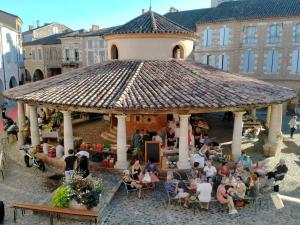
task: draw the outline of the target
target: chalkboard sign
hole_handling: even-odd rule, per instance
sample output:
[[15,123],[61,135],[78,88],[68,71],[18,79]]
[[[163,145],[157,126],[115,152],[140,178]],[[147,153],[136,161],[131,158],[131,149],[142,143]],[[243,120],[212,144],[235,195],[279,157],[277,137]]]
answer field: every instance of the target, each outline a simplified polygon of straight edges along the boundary
[[160,142],[150,141],[146,141],[145,144],[145,162],[148,162],[148,160],[151,160],[155,163],[159,163],[157,164],[161,165]]

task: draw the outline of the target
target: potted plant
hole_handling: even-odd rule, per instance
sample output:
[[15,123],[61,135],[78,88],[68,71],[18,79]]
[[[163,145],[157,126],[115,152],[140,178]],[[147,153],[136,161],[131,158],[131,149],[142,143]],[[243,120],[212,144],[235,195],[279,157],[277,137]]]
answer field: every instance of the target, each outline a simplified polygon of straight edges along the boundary
[[71,181],[65,183],[59,188],[57,190],[52,198],[51,202],[53,206],[57,207],[66,208],[87,209],[89,210],[95,207],[99,204],[99,199],[103,189],[103,184],[102,180],[96,180],[96,181],[89,179],[84,179],[80,176],[75,175]]

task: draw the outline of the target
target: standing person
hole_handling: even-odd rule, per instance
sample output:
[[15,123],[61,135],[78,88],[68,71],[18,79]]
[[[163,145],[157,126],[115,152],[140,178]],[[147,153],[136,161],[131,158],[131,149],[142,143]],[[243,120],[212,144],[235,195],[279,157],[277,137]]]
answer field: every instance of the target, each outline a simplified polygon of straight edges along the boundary
[[72,178],[74,174],[74,172],[75,164],[77,160],[77,156],[74,155],[74,151],[73,149],[69,149],[68,152],[69,155],[65,158],[65,173],[66,181],[70,181]]
[[175,134],[176,141],[177,145],[176,143],[176,148],[179,148],[179,144],[180,130],[180,126],[178,122],[176,123]]
[[56,158],[58,158],[58,159],[63,157],[64,153],[64,148],[62,140],[60,140],[58,145],[56,147]]
[[79,164],[76,170],[81,174],[83,178],[86,178],[90,173],[89,174],[89,169],[88,162],[89,160],[86,154],[82,154],[84,153],[84,151],[81,151],[75,155],[79,158]]
[[174,130],[170,129],[169,128],[167,135],[167,146],[170,147],[174,147],[176,142],[175,134]]
[[40,115],[42,119],[44,122],[45,124],[46,122],[46,114],[43,108],[41,108],[41,114]]
[[200,145],[200,141],[202,137],[202,133],[200,128],[198,127],[196,127],[194,134],[194,143],[195,147],[198,147],[199,149]]
[[292,139],[295,131],[296,131],[297,127],[297,116],[293,116],[291,120],[289,121],[290,131],[290,136]]
[[138,128],[134,134],[133,133],[132,140],[132,147],[137,150],[137,155],[139,159],[143,158],[142,147],[143,147],[142,143],[143,144],[142,138],[140,132]]

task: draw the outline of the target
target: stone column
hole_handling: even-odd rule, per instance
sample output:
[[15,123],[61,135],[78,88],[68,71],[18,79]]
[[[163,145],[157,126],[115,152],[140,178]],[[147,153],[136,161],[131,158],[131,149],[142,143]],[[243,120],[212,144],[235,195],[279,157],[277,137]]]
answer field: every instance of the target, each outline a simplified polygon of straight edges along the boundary
[[265,145],[263,147],[265,156],[275,156],[281,151],[282,143],[282,134],[281,130],[282,124],[282,104],[278,104],[276,105],[272,105],[270,119],[268,138]]
[[30,126],[31,142],[32,146],[36,146],[40,144],[40,137],[38,124],[37,107],[32,105],[27,106],[29,107],[30,122]]
[[126,115],[115,115],[118,121],[117,124],[117,161],[115,165],[115,168],[118,169],[127,169],[129,165],[128,161],[127,160],[127,147],[126,128]]
[[74,149],[74,143],[73,132],[72,123],[71,112],[67,111],[62,111],[63,115],[64,129],[64,147],[65,155],[68,155],[68,150],[70,149]]
[[256,109],[252,109],[251,112],[251,116],[254,121],[256,121]]
[[265,125],[268,130],[270,126],[271,109],[272,111],[271,106],[268,106],[267,110],[266,123]]
[[241,146],[242,140],[241,142],[242,137],[243,121],[243,114],[246,112],[233,112],[234,114],[234,126],[233,130],[232,147],[232,152],[233,160],[236,161],[238,160],[241,155]]
[[24,103],[20,101],[17,102],[18,112],[18,125],[19,129],[18,138],[18,145],[21,146],[24,144],[24,137],[23,130],[25,123],[25,116]]
[[189,119],[190,115],[179,115],[180,119],[180,128],[179,147],[179,160],[177,164],[179,170],[180,169],[190,169],[191,167],[190,163],[189,162],[189,155],[188,134],[188,127]]

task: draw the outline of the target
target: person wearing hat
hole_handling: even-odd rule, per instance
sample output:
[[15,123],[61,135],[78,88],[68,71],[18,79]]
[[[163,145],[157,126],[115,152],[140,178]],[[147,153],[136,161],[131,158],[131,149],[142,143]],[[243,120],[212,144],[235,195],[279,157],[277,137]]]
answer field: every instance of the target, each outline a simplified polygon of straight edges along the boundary
[[[274,179],[276,181],[280,181],[284,179],[285,175],[288,171],[288,167],[287,167],[284,159],[280,159],[279,163],[278,163],[273,171],[269,172],[266,174],[269,180],[270,179]],[[279,192],[279,186],[278,184],[274,186],[274,192]]]

